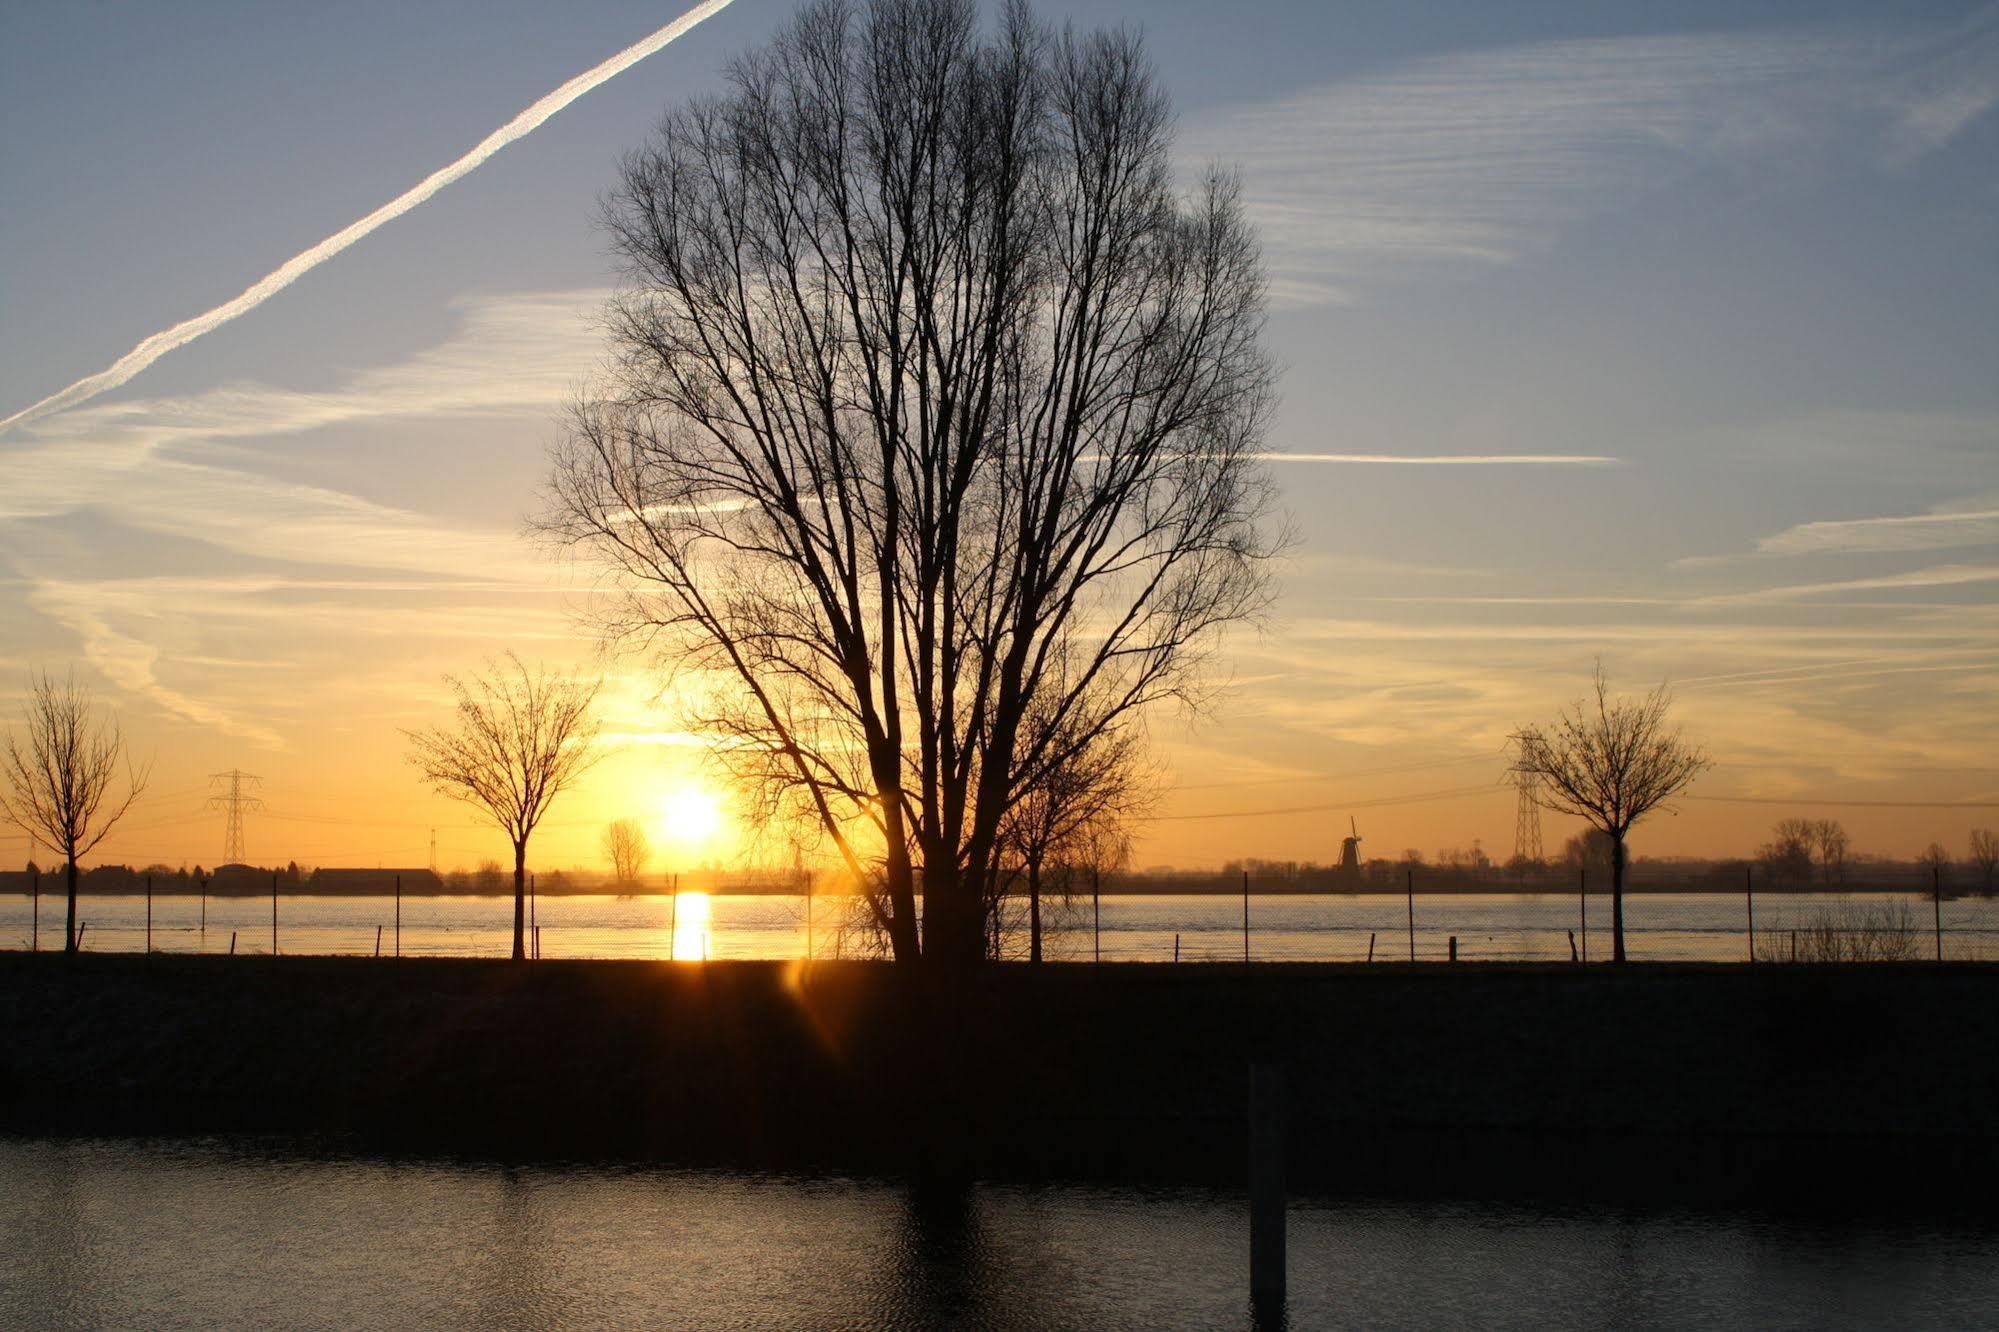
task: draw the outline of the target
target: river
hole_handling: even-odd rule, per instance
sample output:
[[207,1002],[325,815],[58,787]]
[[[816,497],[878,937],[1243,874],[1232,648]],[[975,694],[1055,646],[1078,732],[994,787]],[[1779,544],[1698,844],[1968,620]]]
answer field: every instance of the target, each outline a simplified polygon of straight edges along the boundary
[[[1245,957],[1268,961],[1445,960],[1453,945],[1463,961],[1609,959],[1610,902],[1592,894],[1585,914],[1573,894],[1417,894],[1412,901],[1399,894],[1251,896],[1245,933],[1243,898],[1224,895],[1106,896],[1098,916],[1087,898],[1047,906],[1049,956],[1065,960],[1239,962]],[[852,899],[684,893],[677,895],[540,897],[532,907],[543,957],[777,959],[868,955],[872,941],[855,922]],[[361,954],[381,952],[433,956],[505,956],[511,946],[512,900],[493,897],[405,897],[399,906],[393,897],[279,896],[276,905],[277,947],[295,954]],[[1999,959],[1999,899],[1966,897],[1935,903],[1920,894],[1765,894],[1753,904],[1758,954],[1778,961],[1791,955],[1791,934],[1827,922],[1886,922],[1910,958]],[[1647,892],[1626,897],[1627,948],[1634,960],[1741,961],[1748,957],[1750,906],[1741,895]],[[273,941],[272,898],[159,896],[152,905],[151,947],[163,952],[270,953]],[[147,945],[147,904],[142,896],[84,895],[78,907],[87,950],[142,951]],[[0,947],[60,948],[64,904],[58,895],[40,898],[38,928],[30,897],[0,896]],[[1024,929],[1008,931],[1008,952],[1025,951]]]

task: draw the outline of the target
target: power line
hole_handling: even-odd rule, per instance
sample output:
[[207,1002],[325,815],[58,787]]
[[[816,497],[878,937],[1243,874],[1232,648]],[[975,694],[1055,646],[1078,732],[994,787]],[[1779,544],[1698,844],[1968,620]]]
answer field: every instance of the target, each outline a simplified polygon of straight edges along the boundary
[[1443,789],[1400,796],[1271,808],[1149,816],[1147,821],[1154,822],[1241,819],[1307,813],[1388,807],[1493,794],[1496,788],[1490,784],[1481,783],[1477,785]]
[[1690,801],[1792,806],[1801,805],[1829,807],[1931,809],[1973,809],[1982,810],[1999,809],[1999,800],[1940,800],[1936,801],[1803,797],[1765,797],[1708,795],[1698,796],[1688,795],[1675,798]]

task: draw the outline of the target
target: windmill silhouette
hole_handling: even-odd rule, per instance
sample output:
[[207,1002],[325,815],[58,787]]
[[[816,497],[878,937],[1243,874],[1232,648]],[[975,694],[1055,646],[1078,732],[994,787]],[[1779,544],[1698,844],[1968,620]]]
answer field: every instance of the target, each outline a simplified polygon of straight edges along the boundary
[[1344,875],[1358,875],[1360,866],[1358,850],[1362,839],[1357,830],[1357,824],[1350,814],[1350,836],[1343,839],[1339,865],[1340,872]]

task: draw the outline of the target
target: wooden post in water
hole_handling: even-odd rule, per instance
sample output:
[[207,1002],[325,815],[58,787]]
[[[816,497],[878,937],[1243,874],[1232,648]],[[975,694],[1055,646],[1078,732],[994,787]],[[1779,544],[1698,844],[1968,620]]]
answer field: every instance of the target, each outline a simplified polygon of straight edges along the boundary
[[1405,871],[1406,877],[1405,883],[1407,906],[1408,940],[1408,951],[1409,961],[1413,963],[1415,958],[1413,919],[1413,867]]
[[1940,866],[1932,865],[1936,961],[1941,964],[1943,958],[1941,915],[1940,876]]
[[1571,947],[1572,963],[1579,963],[1579,955],[1577,949],[1577,940],[1575,930],[1570,930],[1568,933],[1569,942]]
[[541,957],[541,937],[538,924],[534,928],[533,941],[534,939],[534,958],[538,961]]
[[1453,935],[1448,938],[1448,960],[1453,963],[1457,962],[1457,936]]
[[402,886],[401,878],[398,873],[395,877],[395,918],[394,953],[395,957],[400,958],[400,925]]
[[1755,961],[1755,938],[1753,904],[1753,866],[1745,864],[1745,896],[1747,916],[1748,940],[1748,960],[1752,965]]
[[1174,950],[1173,959],[1176,964],[1180,963],[1181,936],[1179,932],[1176,932],[1174,940]]
[[1246,869],[1242,873],[1242,913],[1243,959],[1246,965],[1250,960],[1249,886],[1249,876]]
[[78,951],[82,951],[84,934],[87,929],[87,921],[80,924],[77,932],[76,941],[76,946]]
[[33,876],[32,889],[31,951],[39,952],[39,881],[41,872],[38,866]]
[[374,950],[374,957],[378,959],[381,954],[381,946],[383,930],[382,926],[378,924]]
[[152,876],[148,873],[145,877],[146,903],[146,938],[145,950],[148,955],[153,951],[152,935],[153,915],[152,886]]
[[200,876],[198,880],[200,899],[200,926],[201,942],[205,950],[205,918],[206,896],[206,876]]
[[272,956],[277,956],[279,952],[278,937],[278,873],[273,870],[272,879]]
[[1259,1325],[1277,1320],[1270,1316],[1281,1313],[1286,1294],[1285,1129],[1286,1101],[1284,1069],[1274,1064],[1252,1064],[1249,1071],[1249,1167],[1251,1244],[1250,1277],[1252,1303]]
[[536,876],[531,872],[528,877],[529,897],[529,923],[530,941],[533,946],[533,950],[530,955],[532,960],[539,960],[538,941],[538,926],[536,922]]
[[237,931],[232,930],[231,939],[229,950],[229,955],[233,956],[235,954],[237,941]]
[[677,919],[678,891],[677,874],[670,876],[669,886],[670,892],[669,961],[677,960]]
[[1371,931],[1369,941],[1368,948],[1367,961],[1371,964],[1374,955],[1376,939],[1376,932]]
[[1579,907],[1581,926],[1581,965],[1587,965],[1587,869],[1579,869]]

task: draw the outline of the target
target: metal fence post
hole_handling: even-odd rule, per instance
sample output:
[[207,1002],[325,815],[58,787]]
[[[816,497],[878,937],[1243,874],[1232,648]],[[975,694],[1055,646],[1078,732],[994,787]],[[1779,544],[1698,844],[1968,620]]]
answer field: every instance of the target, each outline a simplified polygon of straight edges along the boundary
[[1934,912],[1936,961],[1941,963],[1943,959],[1940,882],[1940,866],[1932,865],[1933,893],[1933,908]]
[[1755,961],[1755,937],[1753,903],[1753,866],[1745,864],[1745,893],[1748,934],[1748,960],[1752,965]]
[[1405,885],[1407,908],[1408,947],[1409,961],[1413,963],[1415,958],[1413,919],[1413,867],[1406,871]]
[[1245,869],[1242,873],[1242,913],[1243,959],[1246,965],[1250,960],[1249,879],[1248,873]]

